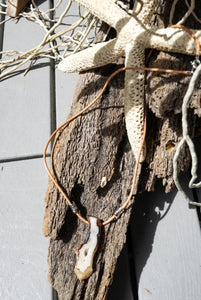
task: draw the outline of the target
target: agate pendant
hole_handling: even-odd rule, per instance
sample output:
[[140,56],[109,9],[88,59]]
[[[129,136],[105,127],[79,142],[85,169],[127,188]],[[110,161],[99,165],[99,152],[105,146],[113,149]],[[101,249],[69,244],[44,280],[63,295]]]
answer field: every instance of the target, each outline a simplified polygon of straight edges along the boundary
[[89,217],[89,225],[90,227],[89,236],[86,243],[83,244],[77,249],[76,254],[76,263],[74,271],[77,276],[79,280],[84,280],[88,278],[92,273],[93,271],[93,264],[94,256],[97,250],[99,241],[100,231],[101,221],[98,219],[94,217]]

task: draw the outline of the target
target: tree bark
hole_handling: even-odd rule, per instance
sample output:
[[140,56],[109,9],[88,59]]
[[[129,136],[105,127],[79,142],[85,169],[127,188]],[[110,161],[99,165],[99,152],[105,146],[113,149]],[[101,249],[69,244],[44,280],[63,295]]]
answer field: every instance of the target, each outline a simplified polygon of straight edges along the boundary
[[[116,77],[100,101],[91,110],[71,124],[62,133],[55,148],[54,163],[58,178],[70,199],[76,203],[83,215],[95,216],[105,220],[113,214],[127,197],[130,189],[134,164],[134,160],[130,146],[127,139],[123,115],[123,87],[124,77],[122,73]],[[50,181],[46,199],[46,212],[44,226],[45,235],[51,234],[49,253],[50,277],[51,282],[59,294],[59,299],[105,299],[109,285],[113,275],[117,259],[126,240],[127,227],[131,210],[131,205],[118,220],[104,227],[101,236],[100,245],[96,257],[93,274],[87,281],[79,282],[74,274],[75,256],[75,249],[86,240],[88,233],[88,226],[78,220],[67,206],[65,201],[59,194]],[[119,65],[114,65],[80,75],[72,108],[71,115],[79,111],[94,99],[101,89],[107,78]],[[106,177],[108,182],[104,188],[100,186],[102,177]]]
[[[77,119],[64,129],[57,142],[53,157],[56,174],[66,193],[77,205],[83,216],[94,216],[105,220],[114,213],[126,199],[130,190],[135,161],[127,137],[124,120],[124,74],[119,74],[112,82],[100,101],[85,114]],[[79,282],[74,273],[75,259],[75,250],[87,239],[88,231],[88,226],[79,220],[72,212],[51,181],[50,180],[46,197],[46,209],[44,223],[44,235],[51,235],[48,258],[50,267],[49,278],[52,285],[58,292],[60,300],[67,300],[78,299],[87,300],[91,299],[96,300],[106,299],[109,286],[113,277],[117,260],[126,240],[126,234],[132,207],[132,203],[118,220],[104,227],[95,260],[93,273],[88,280]],[[175,75],[152,74],[147,73],[146,95],[148,122],[148,129],[146,141],[147,147],[147,156],[142,169],[139,191],[154,190],[155,178],[161,178],[168,192],[173,188],[172,169],[172,161],[176,146],[181,138],[181,102],[187,87],[189,79],[183,76]],[[70,115],[74,115],[92,101],[100,91],[110,74],[123,65],[123,58],[118,63],[80,74]],[[193,57],[154,51],[148,65],[162,68],[185,69],[191,68],[190,62]],[[201,90],[198,85],[190,104],[189,117],[189,122],[192,136],[200,135],[199,125],[200,121],[200,100]],[[185,147],[179,161],[180,171],[184,171],[188,169],[190,161],[188,151]],[[105,187],[100,186],[102,177],[107,177],[107,183]],[[193,18],[187,26],[195,28]],[[165,13],[169,10],[171,3],[167,1]],[[180,15],[184,14],[182,8],[178,6]]]
[[[150,72],[147,76],[146,97],[148,108],[148,116],[147,145],[148,143],[146,161],[148,165],[144,164],[143,176],[144,180],[141,190],[153,191],[156,178],[161,178],[166,192],[170,192],[174,186],[174,182],[172,177],[173,171],[173,158],[177,145],[182,138],[181,111],[182,102],[190,80],[190,76],[170,74],[154,73]],[[153,51],[148,67],[157,67],[166,69],[187,70],[193,69],[191,63],[196,57],[174,53],[167,53],[160,51]],[[190,102],[188,113],[188,124],[190,136],[197,137],[200,135],[200,115],[201,117],[200,103],[201,91],[200,80],[198,80],[197,85]],[[191,161],[188,149],[184,147],[178,162],[180,172],[184,172],[188,170]],[[186,8],[183,4],[183,1],[179,1],[176,7],[175,13],[173,21],[176,24],[186,12]],[[164,10],[163,21],[160,20],[160,26],[164,27],[168,27],[169,14],[171,7],[173,1],[167,1]],[[201,25],[193,18],[192,14],[186,21],[184,25],[189,28],[200,29]],[[195,1],[196,6],[195,10],[197,14],[201,13],[200,1]]]

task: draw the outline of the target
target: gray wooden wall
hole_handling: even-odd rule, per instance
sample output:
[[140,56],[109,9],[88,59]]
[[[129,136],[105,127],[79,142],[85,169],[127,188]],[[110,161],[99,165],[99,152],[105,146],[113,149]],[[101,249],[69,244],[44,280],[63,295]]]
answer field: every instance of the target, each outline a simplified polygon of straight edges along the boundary
[[[44,200],[48,179],[42,161],[42,154],[44,146],[52,130],[66,119],[69,111],[77,78],[74,74],[68,75],[54,70],[54,66],[48,60],[44,60],[24,77],[23,70],[16,72],[0,83],[0,100],[1,104],[0,133],[1,137],[0,158],[0,271],[0,299],[7,300],[16,300],[20,299],[31,300],[40,299],[44,300],[57,299],[47,280],[48,272],[47,260],[48,246],[48,239],[42,236],[42,226],[44,210]],[[128,242],[120,256],[113,284],[108,297],[109,300],[146,300],[150,299],[159,300],[201,300],[201,246],[199,216],[201,211],[188,205],[180,193],[175,190],[166,196],[159,180],[155,193],[142,194],[137,197],[128,234]],[[5,50],[16,49],[24,51],[39,43],[44,34],[40,27],[21,18],[20,20],[6,23],[0,32],[0,46]],[[189,192],[191,198],[201,198],[200,190],[196,193]],[[182,177],[182,184],[187,188],[188,174]],[[47,1],[42,1],[41,8],[45,9],[51,4]],[[200,151],[200,140],[196,148]]]

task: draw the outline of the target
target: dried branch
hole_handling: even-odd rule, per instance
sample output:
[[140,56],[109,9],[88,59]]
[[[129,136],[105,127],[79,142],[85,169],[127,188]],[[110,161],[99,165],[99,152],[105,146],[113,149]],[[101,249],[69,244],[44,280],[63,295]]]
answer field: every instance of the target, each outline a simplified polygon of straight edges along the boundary
[[[186,20],[192,13],[195,8],[195,0],[191,0],[190,6],[189,4],[188,6],[188,10],[183,17],[179,22],[176,23],[178,24],[184,24],[184,23]],[[169,24],[172,25],[173,23],[173,19],[176,5],[178,1],[179,0],[174,0],[174,1],[171,8],[169,20]]]
[[192,162],[191,163],[191,176],[192,176],[189,183],[189,188],[200,188],[201,186],[201,180],[199,183],[195,183],[195,182],[197,178],[197,172],[198,162],[196,153],[193,141],[189,135],[188,128],[188,122],[187,118],[188,114],[187,112],[190,99],[194,91],[195,87],[195,85],[201,72],[201,62],[196,69],[191,79],[186,93],[183,100],[182,109],[182,138],[177,147],[173,160],[173,178],[178,190],[182,193],[189,203],[194,205],[201,206],[201,204],[190,200],[184,191],[179,182],[178,177],[178,161],[181,151],[186,143],[188,147],[190,152]]
[[[196,15],[195,11],[192,11],[191,13],[197,22],[201,24],[201,19]],[[185,4],[186,4],[189,10],[190,6],[188,2],[188,0],[185,0]]]
[[[79,19],[74,23],[63,28],[63,20],[68,15],[72,5],[73,0],[69,0],[64,10],[56,21],[56,17],[52,20],[50,19],[49,15],[53,10],[55,17],[56,15],[56,11],[60,6],[63,0],[59,0],[55,7],[44,12],[42,12],[36,4],[34,0],[32,0],[30,7],[30,11],[23,12],[19,14],[20,19],[22,17],[39,25],[45,32],[45,36],[39,45],[25,52],[14,50],[5,50],[1,52],[2,58],[0,64],[0,80],[28,63],[32,64],[36,60],[40,58],[51,58],[59,62],[65,57],[82,49],[90,46],[97,30],[100,26],[100,21],[89,13],[87,12],[82,13],[80,8],[78,5],[79,15]],[[6,18],[1,24],[8,21],[14,18]],[[89,39],[87,36],[93,36]],[[50,24],[54,24],[51,28]]]

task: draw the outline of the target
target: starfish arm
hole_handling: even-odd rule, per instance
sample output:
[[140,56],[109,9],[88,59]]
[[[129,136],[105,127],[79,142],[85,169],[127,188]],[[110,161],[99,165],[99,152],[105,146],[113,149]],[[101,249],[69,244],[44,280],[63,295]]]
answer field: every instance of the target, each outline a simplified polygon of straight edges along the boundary
[[150,23],[152,17],[154,13],[158,0],[144,0],[142,4],[142,1],[135,1],[134,10],[134,15],[137,14],[137,19],[145,25]]
[[79,4],[83,6],[99,19],[105,22],[112,27],[116,28],[116,30],[121,19],[126,19],[129,17],[127,13],[123,10],[111,0],[76,0]]
[[[196,44],[194,40],[189,33],[188,33],[183,30],[175,28],[167,28],[163,29],[159,29],[154,31],[151,34],[147,32],[146,35],[146,47],[149,48],[153,48],[164,51],[177,52],[191,55],[195,55],[196,53]],[[201,30],[192,30],[192,31],[198,39],[200,44],[201,44]]]
[[[144,71],[127,70],[125,76],[125,101],[124,105],[125,113],[125,119],[128,137],[135,159],[137,159],[140,150],[143,137],[144,123]],[[134,47],[127,51],[125,65],[129,67],[130,66],[144,67],[144,49],[141,49],[141,47]],[[143,153],[141,159],[142,162],[145,157],[145,153]]]
[[116,39],[107,42],[99,43],[90,48],[88,48],[77,53],[69,56],[59,63],[58,68],[60,70],[64,72],[78,72],[106,65],[114,61],[118,58],[122,56],[124,52],[121,48],[117,47],[116,43]]

